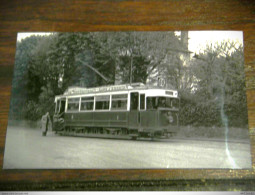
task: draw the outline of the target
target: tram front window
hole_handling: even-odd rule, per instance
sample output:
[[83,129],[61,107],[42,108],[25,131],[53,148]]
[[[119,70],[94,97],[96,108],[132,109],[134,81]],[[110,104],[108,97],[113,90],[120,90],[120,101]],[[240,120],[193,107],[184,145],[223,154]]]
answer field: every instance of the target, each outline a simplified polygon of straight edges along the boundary
[[179,99],[172,99],[171,103],[172,107],[172,108],[179,109]]
[[60,113],[61,114],[65,112],[65,107],[66,101],[65,100],[61,100]]
[[179,100],[175,98],[161,97],[147,97],[147,109],[152,109],[165,108],[178,109],[179,105]]

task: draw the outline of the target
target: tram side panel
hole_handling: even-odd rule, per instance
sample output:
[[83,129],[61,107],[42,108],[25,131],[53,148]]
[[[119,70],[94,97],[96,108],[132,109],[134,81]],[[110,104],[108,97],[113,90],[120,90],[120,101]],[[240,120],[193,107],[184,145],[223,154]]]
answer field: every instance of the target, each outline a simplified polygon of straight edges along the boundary
[[66,113],[65,116],[65,126],[71,126],[78,127],[76,126],[83,127],[108,127],[123,128],[127,128],[128,124],[128,112],[78,112],[76,113]]
[[129,113],[128,124],[128,128],[131,129],[137,129],[138,131],[139,123],[138,119],[139,113],[139,111],[135,110],[131,110]]
[[92,127],[90,126],[101,127],[123,127],[133,129],[137,129],[140,127],[145,130],[159,130],[162,128],[167,128],[171,126],[176,127],[178,123],[177,113],[172,114],[171,117],[167,116],[167,111],[161,111],[147,110],[149,111],[145,111],[115,112],[89,112],[65,113],[65,126],[87,126]]
[[145,111],[141,111],[140,114],[141,127],[142,131],[146,132],[150,132],[153,131],[158,130],[158,120],[157,111],[152,110],[149,110]]
[[79,127],[86,126],[90,127],[94,126],[94,113],[92,112],[78,113],[67,113],[69,112],[65,113],[65,126],[71,127],[72,126],[81,126]]
[[64,118],[66,128],[67,127],[99,127],[120,128],[124,128],[142,131],[143,132],[149,132],[162,131],[166,130],[169,132],[176,132],[178,129],[178,112],[171,112],[171,115],[168,115],[169,111],[164,111],[148,110],[146,111],[141,111],[119,112],[69,112],[65,113]]
[[120,111],[112,112],[114,111],[110,112],[108,116],[109,120],[109,126],[114,127],[116,127],[127,128],[128,122],[128,112],[126,111],[118,112]]

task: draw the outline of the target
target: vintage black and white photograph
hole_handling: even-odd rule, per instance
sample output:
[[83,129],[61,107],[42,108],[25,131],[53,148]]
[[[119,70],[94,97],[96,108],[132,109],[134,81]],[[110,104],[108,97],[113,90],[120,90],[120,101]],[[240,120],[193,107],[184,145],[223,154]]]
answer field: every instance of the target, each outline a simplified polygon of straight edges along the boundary
[[45,33],[18,33],[9,113],[3,164],[3,169],[248,169],[252,168],[251,163],[250,141],[248,129],[248,119],[245,82],[243,31],[159,31],[149,32],[129,31],[125,32]]

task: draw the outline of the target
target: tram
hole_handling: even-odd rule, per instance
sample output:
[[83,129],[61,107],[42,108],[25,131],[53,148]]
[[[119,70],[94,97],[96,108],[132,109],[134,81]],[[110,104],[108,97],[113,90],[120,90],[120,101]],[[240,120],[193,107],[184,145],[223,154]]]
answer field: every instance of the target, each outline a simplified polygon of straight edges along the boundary
[[91,88],[73,87],[68,88],[63,95],[59,95],[55,97],[55,113],[53,117],[53,131],[59,134],[64,135],[96,137],[114,137],[135,139],[145,137],[153,138],[157,137],[162,138],[167,138],[172,136],[178,131],[179,121],[179,99],[177,90],[167,89],[154,86],[150,86],[139,83],[135,83],[131,84],[114,85]]

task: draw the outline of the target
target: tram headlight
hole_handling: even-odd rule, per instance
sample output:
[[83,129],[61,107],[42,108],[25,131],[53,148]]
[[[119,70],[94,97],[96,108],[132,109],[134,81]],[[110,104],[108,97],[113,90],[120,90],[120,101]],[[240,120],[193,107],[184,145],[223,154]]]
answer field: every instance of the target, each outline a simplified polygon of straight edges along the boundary
[[172,123],[174,122],[174,120],[172,116],[169,116],[169,122]]

